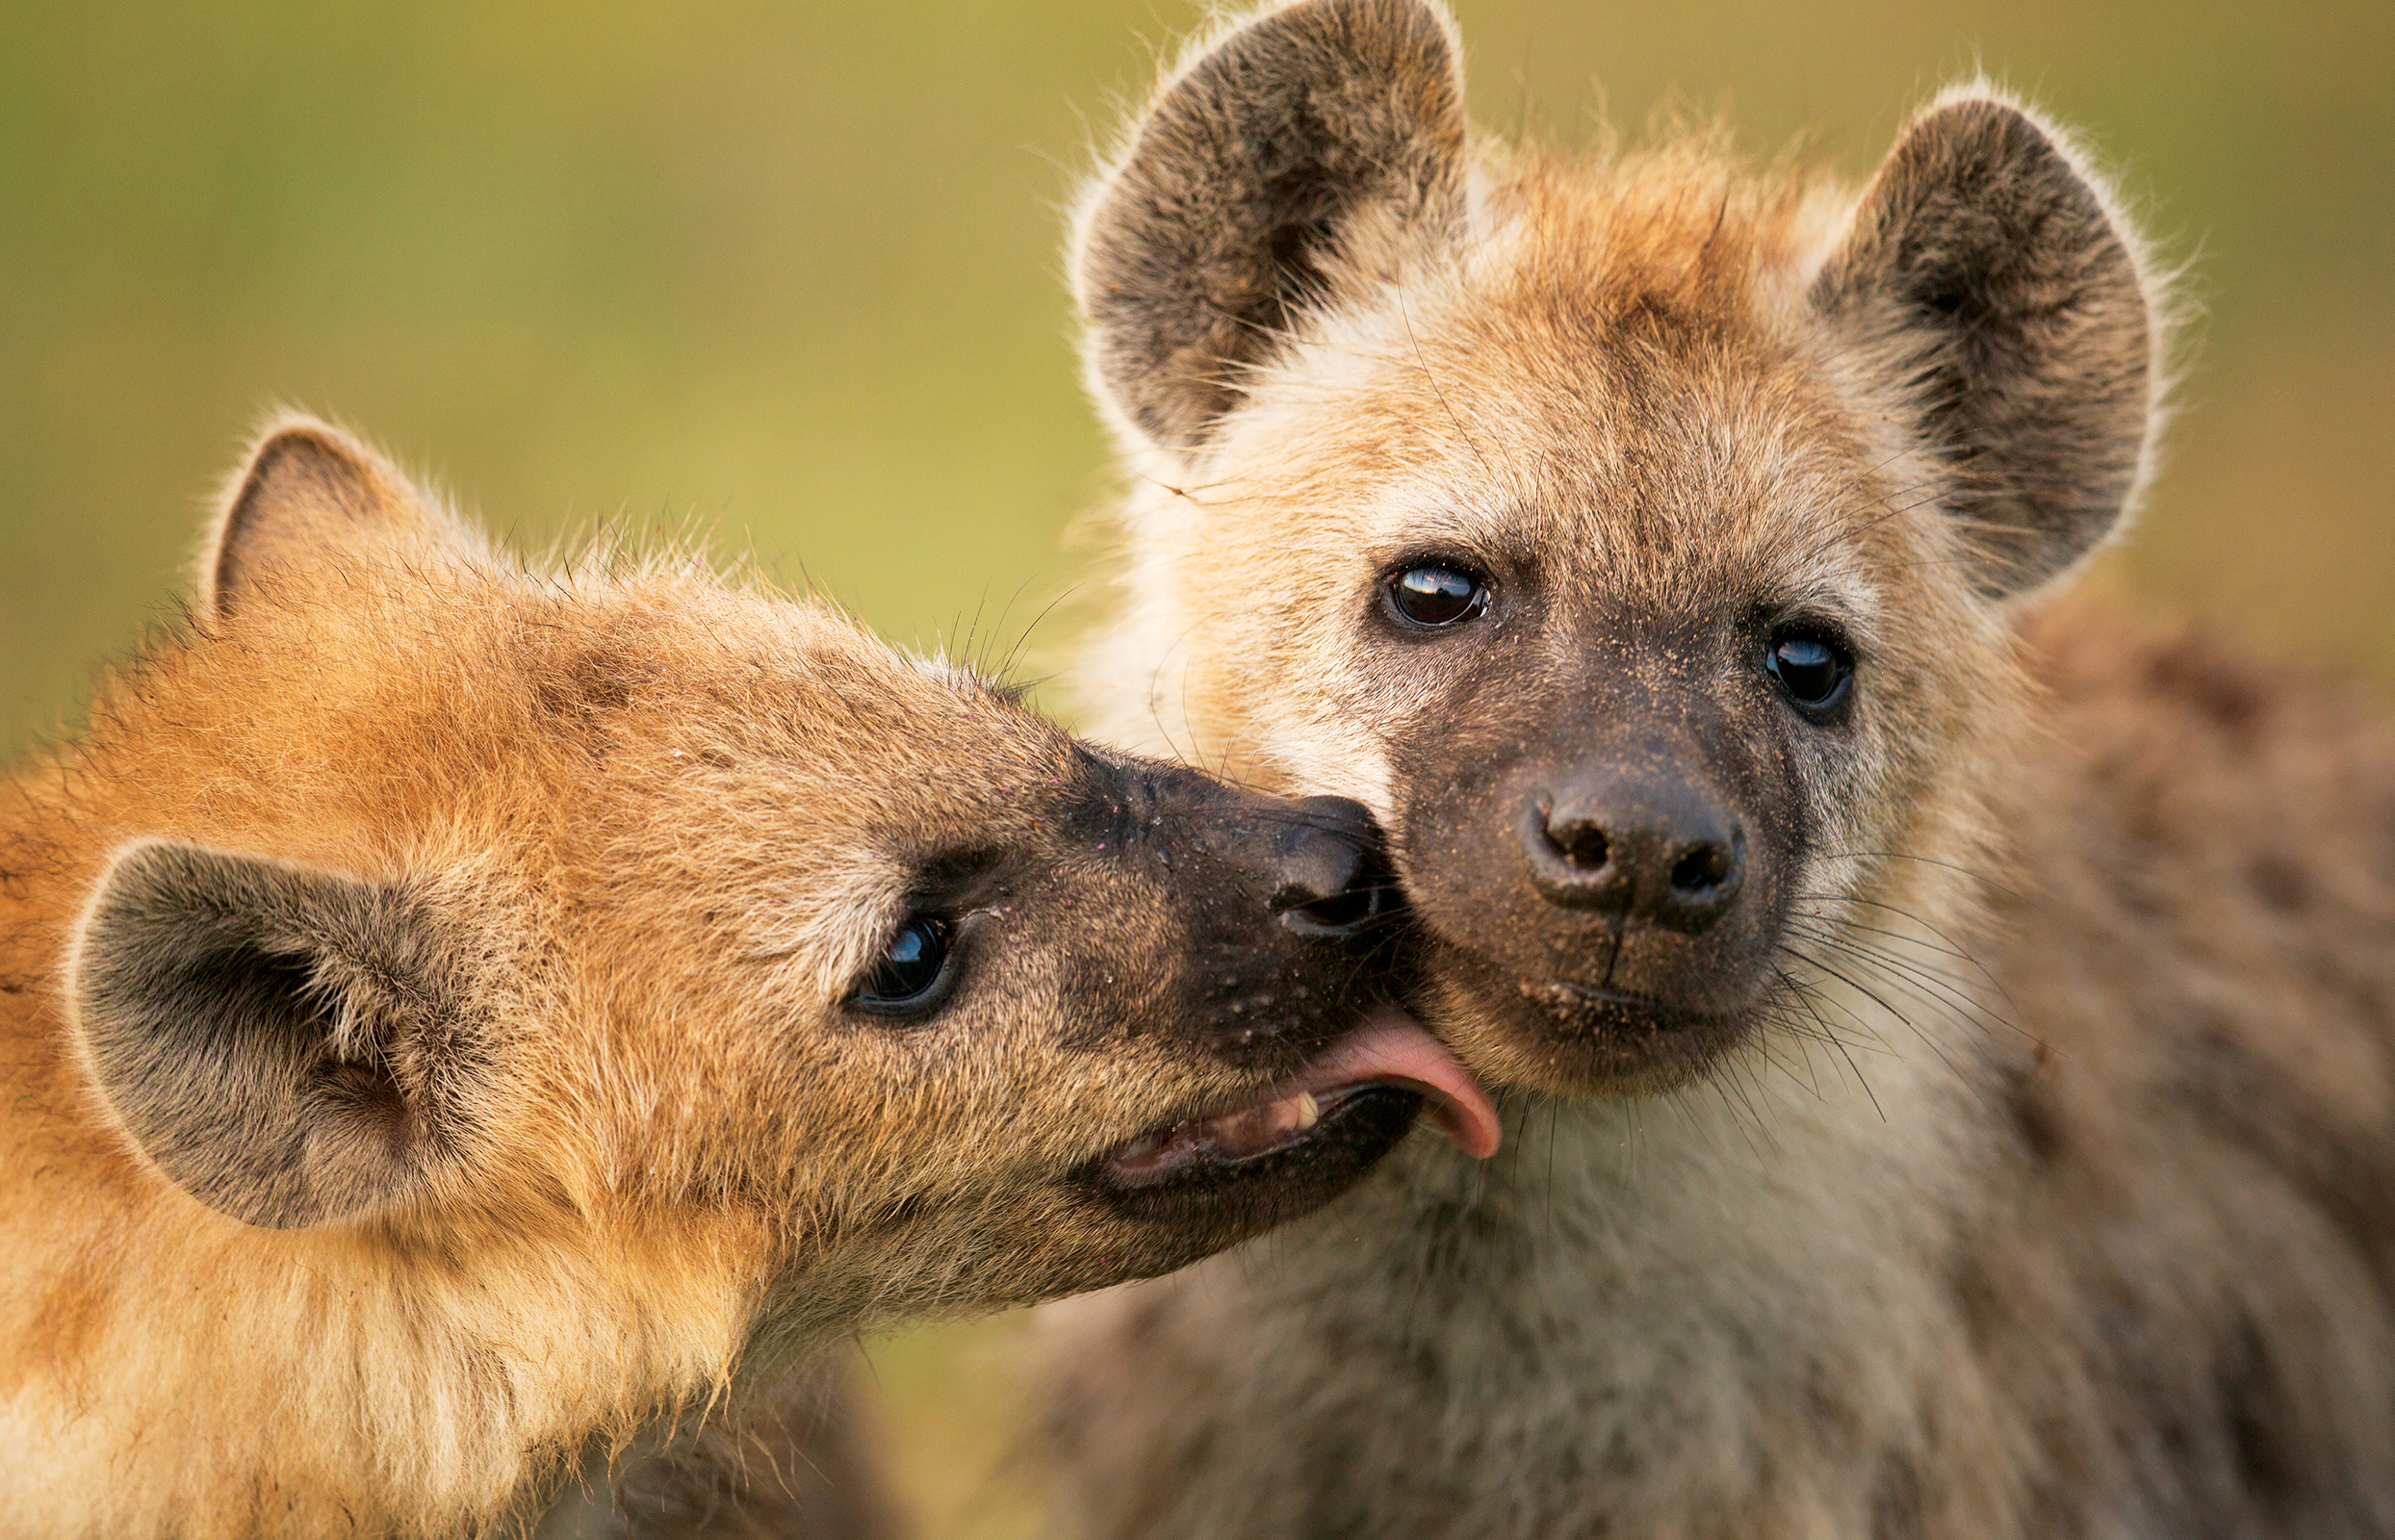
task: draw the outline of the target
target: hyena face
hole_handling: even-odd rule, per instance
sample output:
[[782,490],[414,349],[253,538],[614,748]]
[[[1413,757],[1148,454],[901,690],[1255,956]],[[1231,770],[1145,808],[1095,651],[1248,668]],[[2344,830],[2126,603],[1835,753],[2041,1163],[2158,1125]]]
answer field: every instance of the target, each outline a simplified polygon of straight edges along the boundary
[[2003,602],[2065,570],[2103,536],[2134,487],[2150,420],[2151,326],[2137,253],[2071,152],[2022,109],[1983,93],[1954,93],[1917,118],[1861,199],[1823,185],[1757,178],[1704,145],[1584,164],[1467,151],[1455,48],[1445,15],[1418,0],[1301,0],[1231,27],[1169,81],[1081,210],[1074,254],[1093,379],[1146,484],[1132,500],[1128,616],[1104,647],[1144,666],[1119,681],[1118,727],[1154,713],[1170,733],[1283,785],[1356,796],[1378,811],[1428,935],[1441,1019],[1483,1072],[1559,1092],[1668,1087],[1772,1019],[1804,1010],[1794,956],[1897,897],[1919,912],[1925,875],[1963,856],[1976,799],[1961,766],[2011,686]]
[[1384,1013],[1391,927],[1369,817],[1352,803],[1253,795],[1175,767],[1090,751],[966,673],[898,657],[839,618],[680,569],[531,576],[493,556],[368,451],[319,424],[296,424],[266,439],[229,507],[196,634],[137,673],[76,758],[91,794],[75,817],[79,842],[115,853],[78,927],[69,992],[91,1082],[146,1162],[207,1204],[256,1226],[357,1226],[473,1254],[480,1237],[632,1228],[732,1267],[749,1309],[828,1317],[1037,1297],[1172,1269],[1332,1196],[1404,1135],[1425,1093],[1472,1109],[1463,1137],[1486,1142],[1484,1104],[1426,1034]]

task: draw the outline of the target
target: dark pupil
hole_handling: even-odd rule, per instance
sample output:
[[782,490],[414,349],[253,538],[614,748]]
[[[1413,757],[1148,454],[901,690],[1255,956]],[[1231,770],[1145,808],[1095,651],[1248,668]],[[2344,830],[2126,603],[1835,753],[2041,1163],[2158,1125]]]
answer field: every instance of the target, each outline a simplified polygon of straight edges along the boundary
[[1804,704],[1817,704],[1828,699],[1839,686],[1841,672],[1839,656],[1832,648],[1817,638],[1800,636],[1783,639],[1774,646],[1772,669],[1791,697]]
[[1395,603],[1407,619],[1425,626],[1444,626],[1465,618],[1477,609],[1481,585],[1466,575],[1445,567],[1428,566],[1408,570],[1398,578],[1394,591]]
[[901,929],[884,952],[879,964],[868,983],[865,993],[882,1001],[901,1001],[926,991],[939,980],[947,949],[946,927],[942,921],[928,917],[913,919]]

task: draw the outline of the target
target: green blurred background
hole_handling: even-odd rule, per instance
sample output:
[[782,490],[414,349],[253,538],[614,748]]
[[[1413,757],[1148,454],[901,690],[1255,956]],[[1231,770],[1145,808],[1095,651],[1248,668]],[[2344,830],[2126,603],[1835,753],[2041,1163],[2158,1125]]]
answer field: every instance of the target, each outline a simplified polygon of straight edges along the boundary
[[[0,9],[0,746],[11,752],[71,718],[92,669],[171,610],[204,498],[260,410],[281,400],[342,415],[528,547],[603,521],[705,529],[837,595],[897,640],[934,644],[972,619],[1012,634],[1084,565],[1063,533],[1106,493],[1102,443],[1079,398],[1059,273],[1059,209],[1095,139],[1200,12],[1185,0],[998,0],[935,5],[782,3],[69,4],[18,0]],[[1941,82],[1983,66],[2088,128],[2176,256],[2192,259],[2202,319],[2171,464],[2137,541],[2109,559],[2100,579],[2155,607],[2208,609],[2319,669],[2395,687],[2395,8],[2383,4],[1906,3],[1608,5],[1563,0],[1459,0],[1479,119],[1581,138],[1598,110],[1634,126],[1664,100],[1727,109],[1763,151],[1809,127],[1819,150],[1866,173],[1908,106]],[[989,1475],[1009,1425],[1012,1323],[912,1333],[873,1348],[902,1479],[934,1534],[1028,1533],[1021,1480]],[[1035,655],[1070,632],[1070,606],[1031,639]]]

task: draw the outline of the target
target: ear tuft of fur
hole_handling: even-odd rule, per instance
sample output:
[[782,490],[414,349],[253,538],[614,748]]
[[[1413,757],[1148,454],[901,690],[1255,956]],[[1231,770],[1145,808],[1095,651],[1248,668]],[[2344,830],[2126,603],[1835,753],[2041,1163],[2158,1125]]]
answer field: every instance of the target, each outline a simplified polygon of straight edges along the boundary
[[83,1053],[95,1084],[130,1138],[164,1173],[208,1205],[257,1226],[300,1227],[361,1213],[409,1195],[457,1155],[481,1065],[449,947],[408,892],[335,872],[162,838],[133,843],[111,863],[78,931],[69,985]]
[[338,427],[304,414],[281,414],[257,436],[212,526],[201,559],[198,603],[202,616],[221,619],[274,567],[330,559],[374,548],[413,542],[446,543],[452,537],[444,516],[427,505],[408,479],[379,453]]
[[1135,124],[1126,149],[1082,196],[1069,259],[1076,295],[1090,327],[1085,350],[1092,388],[1140,438],[1170,449],[1192,449],[1241,398],[1239,375],[1270,356],[1301,311],[1390,270],[1423,239],[1450,231],[1463,217],[1465,140],[1460,50],[1450,16],[1430,0],[1298,0],[1244,18],[1194,50]]
[[1910,123],[1865,193],[1843,243],[1814,282],[1813,300],[1881,379],[1904,381],[1921,439],[1948,469],[1947,507],[1965,519],[1982,591],[1998,598],[2035,588],[2075,565],[2118,525],[2144,476],[2161,381],[2157,296],[2138,242],[2102,185],[2056,129],[1984,85],[1947,91]]

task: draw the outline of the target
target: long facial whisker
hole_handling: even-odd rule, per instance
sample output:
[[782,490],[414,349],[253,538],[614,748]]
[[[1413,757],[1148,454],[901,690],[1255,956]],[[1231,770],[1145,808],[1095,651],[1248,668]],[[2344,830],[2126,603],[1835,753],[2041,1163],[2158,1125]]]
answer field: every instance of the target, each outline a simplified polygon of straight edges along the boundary
[[[1892,1057],[1897,1056],[1897,1050],[1886,1040],[1875,1025],[1845,1000],[1803,980],[1794,980],[1796,987],[1806,992],[1808,1007],[1841,1043]],[[1835,1012],[1858,1040],[1850,1043],[1845,1036],[1818,1014],[1822,1006]],[[1810,958],[1782,944],[1778,951],[1812,965]]]
[[1882,927],[1869,926],[1854,919],[1843,919],[1832,922],[1821,916],[1813,916],[1826,923],[1834,923],[1841,929],[1883,937],[1914,946],[1932,954],[1979,966],[1969,953]]
[[1790,931],[1800,938],[1817,947],[1826,947],[1872,973],[1891,988],[1930,1008],[1941,1010],[1983,1031],[1993,1024],[2019,1031],[2011,1021],[1991,1012],[1951,986],[1919,973],[1884,952],[1856,945],[1834,936]]
[[[1959,999],[1968,999],[1964,986],[1978,982],[1974,977],[1939,964],[1934,959],[1952,956],[1941,949],[1924,945],[1919,949],[1928,954],[1928,959],[1901,955],[1897,948],[1911,944],[1911,938],[1895,934],[1808,919],[1791,919],[1788,929],[1808,938],[1838,944],[1860,955],[1872,957],[1903,968],[1908,974],[1924,983],[1930,983]],[[1972,1009],[1985,1009],[1973,1001]]]
[[[1878,911],[1919,927],[1944,944],[1934,947],[1919,939],[1904,937],[1900,933],[1882,933],[1937,955],[1947,957],[1967,963],[1988,987],[1992,988],[2007,1009],[2019,1013],[2020,1007],[1999,976],[1986,963],[1947,933],[1905,910],[1877,901],[1832,894],[1799,894],[1799,902],[1837,902]],[[1836,927],[1841,934],[1854,925],[1852,921],[1816,914],[1805,916],[1809,920]]]
[[[1805,1073],[1799,1075],[1794,1066],[1774,1056],[1767,1039],[1760,1037],[1755,1045],[1756,1054],[1770,1067],[1788,1076],[1790,1081],[1802,1087],[1816,1100],[1824,1099],[1808,1053],[1805,1059]],[[1804,1033],[1790,1034],[1796,1038],[1800,1045],[1806,1040]]]
[[1846,985],[1878,1005],[1904,1025],[1922,1044],[1930,1049],[1956,1078],[1970,1089],[1972,1094],[1993,1109],[1976,1078],[1966,1074],[1943,1046],[1909,1016],[1869,987],[1815,956],[1783,943],[1779,950]]
[[1867,1079],[1854,1060],[1844,1041],[1820,1015],[1812,999],[1815,992],[1794,979],[1784,969],[1774,962],[1771,967],[1790,997],[1796,1000],[1820,1029],[1820,1035],[1842,1058],[1883,1122],[1887,1120]]
[[1991,983],[2001,988],[2000,980],[1967,948],[1943,929],[1901,908],[1879,901],[1845,894],[1824,893],[1800,893],[1793,896],[1800,902],[1840,903],[1876,910],[1917,925],[1944,943],[1950,955],[1970,962]]

